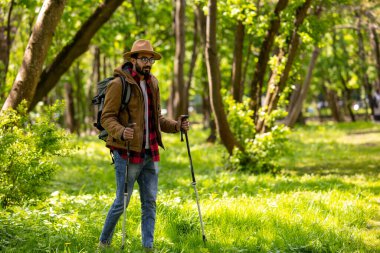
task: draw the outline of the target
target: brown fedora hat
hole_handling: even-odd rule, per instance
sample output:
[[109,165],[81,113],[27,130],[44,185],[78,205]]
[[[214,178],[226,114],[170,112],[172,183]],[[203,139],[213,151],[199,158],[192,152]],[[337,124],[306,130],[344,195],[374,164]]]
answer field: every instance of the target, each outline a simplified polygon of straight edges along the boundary
[[130,56],[137,53],[150,53],[154,55],[154,59],[157,60],[161,59],[162,55],[154,51],[150,41],[146,40],[138,40],[134,42],[132,48],[130,52],[127,52],[123,54],[124,58],[128,60],[132,57]]

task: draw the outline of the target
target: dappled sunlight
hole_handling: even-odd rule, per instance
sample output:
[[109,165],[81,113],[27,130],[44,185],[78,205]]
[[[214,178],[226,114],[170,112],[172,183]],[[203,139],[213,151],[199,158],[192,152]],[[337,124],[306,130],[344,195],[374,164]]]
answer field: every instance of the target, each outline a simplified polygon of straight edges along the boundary
[[[335,250],[330,249],[334,252],[338,250],[344,250],[346,244],[350,244],[351,240],[355,241],[356,247],[363,249],[374,249],[372,245],[367,245],[364,241],[367,232],[359,230],[366,226],[366,221],[377,209],[365,199],[352,200],[352,196],[343,194],[337,191],[332,191],[328,193],[301,192],[281,194],[274,194],[266,196],[226,198],[203,202],[205,209],[206,224],[209,229],[210,237],[218,238],[222,236],[223,231],[227,230],[229,234],[234,234],[234,239],[230,238],[234,245],[249,246],[249,248],[264,249],[269,249],[273,247],[272,242],[279,248],[285,246],[288,250],[306,248],[313,251],[319,251],[331,246],[330,242],[335,241]],[[319,240],[319,245],[312,243]],[[217,225],[221,230],[213,228]],[[320,232],[325,235],[320,238]]]
[[[157,218],[155,247],[161,252],[266,252],[276,250],[290,252],[331,252],[344,251],[375,252],[380,245],[379,228],[380,175],[377,157],[378,146],[365,146],[365,153],[371,160],[362,157],[360,143],[343,144],[331,139],[323,144],[311,134],[298,129],[289,142],[295,153],[286,155],[281,163],[288,165],[278,175],[262,174],[256,175],[223,169],[223,148],[219,145],[202,144],[204,132],[200,132],[201,138],[194,139],[191,147],[198,192],[208,243],[203,245],[197,208],[186,149],[175,135],[167,135],[168,150],[161,152],[159,187],[157,202]],[[24,241],[33,242],[42,250],[48,250],[53,245],[63,251],[68,248],[73,252],[94,250],[110,205],[114,199],[115,178],[108,151],[96,138],[77,139],[80,149],[70,157],[60,158],[59,163],[62,167],[53,181],[49,197],[43,202],[36,202],[36,206],[14,207],[7,212],[1,212],[1,228],[9,234],[1,242],[9,242],[16,235],[12,243],[19,244]],[[126,244],[131,252],[141,252],[141,210],[138,186],[136,182],[127,214],[127,237]],[[113,245],[108,252],[116,251],[121,242],[121,222],[116,227]],[[27,233],[20,233],[25,226]]]
[[380,145],[379,143],[380,137],[380,128],[379,130],[367,132],[361,132],[349,133],[337,139],[338,143],[349,144],[371,146],[371,145],[376,146]]

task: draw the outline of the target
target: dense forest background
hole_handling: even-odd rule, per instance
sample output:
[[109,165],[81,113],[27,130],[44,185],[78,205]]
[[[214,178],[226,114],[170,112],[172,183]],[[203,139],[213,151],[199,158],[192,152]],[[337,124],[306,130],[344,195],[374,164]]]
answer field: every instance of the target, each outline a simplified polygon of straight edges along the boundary
[[155,64],[153,73],[159,78],[163,104],[170,118],[188,112],[188,108],[202,114],[205,127],[215,118],[218,127],[226,133],[224,142],[229,148],[236,138],[229,132],[222,101],[231,95],[235,102],[246,101],[253,112],[252,118],[258,132],[267,130],[270,115],[283,119],[286,125],[293,126],[298,119],[331,117],[336,121],[354,121],[359,118],[370,119],[375,112],[374,91],[380,86],[379,5],[376,1],[325,0],[315,1],[258,1],[231,0],[225,1],[150,1],[142,0],[120,1],[44,1],[7,1],[2,0],[1,4],[0,29],[0,99],[3,109],[17,106],[23,98],[29,101],[29,111],[38,112],[39,107],[50,104],[59,99],[66,100],[66,115],[61,124],[77,134],[92,131],[92,122],[95,114],[90,102],[96,91],[96,83],[106,77],[111,76],[115,67],[123,63],[122,53],[128,51],[135,40],[142,38],[151,40],[155,49],[163,55],[163,59]]
[[57,119],[61,126],[78,135],[94,134],[97,111],[90,101],[97,92],[97,84],[100,80],[113,75],[113,69],[124,62],[123,53],[128,51],[135,40],[142,38],[151,40],[156,50],[164,56],[154,67],[153,71],[160,81],[163,114],[176,119],[179,115],[193,113],[192,120],[211,130],[207,141],[214,142],[218,136],[229,154],[232,168],[262,171],[270,171],[275,154],[281,150],[288,132],[296,123],[305,124],[306,120],[333,120],[337,122],[380,119],[380,79],[379,4],[373,1],[286,0],[272,1],[247,1],[241,0],[215,1],[124,1],[120,0],[75,2],[71,1],[13,1],[1,1],[1,15],[0,96],[3,111],[9,108],[15,109],[25,99],[27,111],[38,116],[48,107],[61,100],[65,102],[65,113]]

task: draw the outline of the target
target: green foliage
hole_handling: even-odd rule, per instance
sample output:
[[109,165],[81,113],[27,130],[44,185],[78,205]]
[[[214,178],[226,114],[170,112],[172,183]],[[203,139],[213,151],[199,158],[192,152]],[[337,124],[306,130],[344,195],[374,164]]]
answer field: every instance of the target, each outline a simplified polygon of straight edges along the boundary
[[245,148],[244,152],[240,151],[239,149],[235,148],[233,155],[229,158],[229,165],[231,168],[243,171],[248,171],[254,173],[264,173],[269,172],[274,173],[278,173],[280,170],[277,159],[281,156],[285,150],[285,145],[289,131],[287,127],[283,125],[278,125],[271,128],[268,132],[261,134],[256,134],[254,139],[246,139],[245,144]]
[[[279,162],[286,168],[284,172],[277,175],[266,174],[256,175],[223,170],[221,157],[225,149],[220,145],[203,143],[209,133],[200,130],[201,126],[193,124],[189,137],[201,206],[208,242],[204,246],[201,236],[196,203],[191,181],[185,144],[180,142],[179,135],[163,135],[166,151],[161,150],[157,218],[154,247],[156,252],[264,252],[378,252],[380,247],[379,212],[378,200],[380,195],[379,165],[380,159],[380,125],[367,122],[357,122],[356,124],[316,125],[295,129],[289,137],[289,143],[295,152]],[[98,239],[108,210],[114,199],[115,179],[107,149],[93,136],[75,139],[77,145],[81,147],[73,156],[57,160],[63,168],[56,175],[48,198],[32,206],[14,206],[0,212],[0,252],[96,252]],[[126,252],[142,252],[141,241],[141,206],[136,183],[127,214],[127,227]],[[120,252],[122,224],[121,219],[116,227],[111,247],[102,252]]]
[[232,130],[234,134],[241,144],[244,144],[245,140],[249,138],[253,138],[254,140],[256,134],[255,127],[254,123],[252,119],[253,115],[253,110],[250,109],[251,98],[244,98],[242,103],[237,102],[230,96],[225,94],[224,99],[226,109],[228,116],[229,125]]
[[54,161],[55,156],[62,156],[68,154],[67,136],[63,130],[58,129],[53,122],[63,105],[57,102],[56,104],[46,109],[42,114],[35,117],[32,123],[28,118],[26,102],[23,102],[18,108],[18,110],[8,109],[0,114],[0,140],[1,144],[0,149],[0,203],[3,208],[11,205],[24,203],[26,201],[34,198],[39,200],[43,195],[43,186],[47,184],[53,173],[57,170],[58,166]]
[[256,133],[255,126],[252,119],[253,111],[249,109],[250,99],[245,97],[242,103],[236,102],[231,96],[225,96],[225,103],[228,115],[228,120],[230,127],[238,141],[245,151],[241,151],[237,148],[235,148],[232,156],[228,160],[226,165],[229,169],[242,171],[246,171],[254,173],[265,173],[267,172],[278,173],[280,169],[278,165],[277,160],[285,150],[285,144],[290,130],[282,124],[274,124],[276,120],[281,116],[283,116],[283,110],[276,110],[269,116],[267,116],[268,127],[268,131],[264,133]]

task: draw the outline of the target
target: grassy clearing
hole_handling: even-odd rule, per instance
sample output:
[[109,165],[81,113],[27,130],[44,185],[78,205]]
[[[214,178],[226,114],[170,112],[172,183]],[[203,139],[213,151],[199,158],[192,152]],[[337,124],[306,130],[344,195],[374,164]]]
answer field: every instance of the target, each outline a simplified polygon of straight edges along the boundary
[[[208,244],[203,245],[198,218],[185,144],[179,142],[179,135],[165,135],[166,151],[161,151],[162,159],[160,170],[157,222],[155,247],[157,252],[380,252],[380,214],[379,210],[380,192],[380,126],[368,123],[311,126],[295,130],[290,137],[288,154],[278,162],[286,168],[280,175],[252,175],[223,171],[224,150],[221,146],[204,143],[206,133],[194,128],[189,135]],[[101,142],[92,137],[77,140],[79,149],[73,157],[60,160],[62,169],[49,189],[51,193],[49,198],[32,206],[16,207],[0,212],[0,249],[5,252],[94,252],[106,214],[114,196],[114,173],[107,150]],[[140,239],[140,207],[138,193],[135,189],[128,212],[127,247],[126,252],[141,252]],[[104,252],[118,252],[121,239],[121,222],[116,229],[112,248]]]

